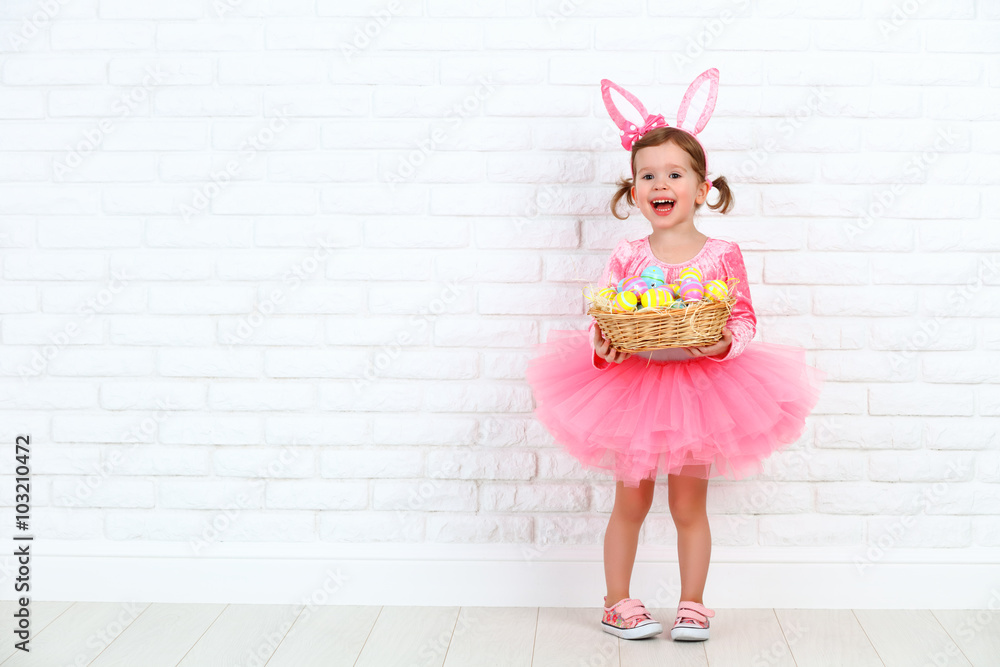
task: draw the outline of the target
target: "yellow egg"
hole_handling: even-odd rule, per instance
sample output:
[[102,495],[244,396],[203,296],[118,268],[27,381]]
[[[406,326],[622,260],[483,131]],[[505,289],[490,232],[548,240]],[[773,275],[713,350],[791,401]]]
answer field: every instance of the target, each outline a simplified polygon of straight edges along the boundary
[[653,288],[647,291],[641,296],[641,300],[643,307],[659,307],[671,305],[674,299],[669,290],[662,287],[658,288]]
[[683,282],[685,278],[693,278],[700,282],[703,282],[703,273],[695,266],[689,266],[681,269],[679,276],[679,280]]
[[638,302],[638,296],[633,292],[627,291],[617,293],[612,302],[612,308],[613,312],[630,312],[636,310]]
[[598,295],[608,299],[612,299],[616,296],[616,292],[613,288],[608,287],[601,289],[598,293]]
[[727,298],[729,294],[728,286],[724,280],[716,279],[707,282],[704,286],[705,295],[712,301],[721,301]]

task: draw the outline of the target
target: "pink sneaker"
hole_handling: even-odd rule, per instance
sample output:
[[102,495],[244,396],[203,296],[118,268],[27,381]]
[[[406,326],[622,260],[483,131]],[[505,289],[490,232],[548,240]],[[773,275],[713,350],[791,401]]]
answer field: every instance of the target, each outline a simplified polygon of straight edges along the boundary
[[678,606],[677,616],[671,631],[672,640],[693,641],[700,641],[709,639],[709,623],[708,618],[715,615],[714,611],[697,602],[689,601],[681,601]]
[[[608,609],[605,605],[602,626],[604,631],[624,639],[638,639],[650,637],[662,632],[662,625],[652,617],[640,600],[632,598],[624,598]],[[606,605],[607,596],[603,598]]]

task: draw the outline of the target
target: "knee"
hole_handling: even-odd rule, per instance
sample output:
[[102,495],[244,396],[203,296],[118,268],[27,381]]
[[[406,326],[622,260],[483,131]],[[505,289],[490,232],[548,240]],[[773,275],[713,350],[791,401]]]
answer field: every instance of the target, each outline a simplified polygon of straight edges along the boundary
[[676,497],[669,499],[669,507],[672,518],[676,526],[682,526],[691,525],[704,520],[707,516],[704,504],[697,499],[691,498]]
[[652,497],[641,493],[632,493],[626,492],[617,494],[613,510],[622,519],[635,523],[641,523],[645,518],[652,505]]
[[639,503],[626,503],[619,507],[618,512],[622,518],[634,523],[639,523],[643,522],[652,504],[641,502]]

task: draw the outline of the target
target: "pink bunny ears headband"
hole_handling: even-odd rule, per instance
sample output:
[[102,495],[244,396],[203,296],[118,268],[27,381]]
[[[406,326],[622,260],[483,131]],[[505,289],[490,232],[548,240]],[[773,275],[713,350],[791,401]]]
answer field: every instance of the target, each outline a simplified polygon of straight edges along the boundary
[[[620,128],[622,137],[621,141],[624,148],[630,151],[635,143],[645,134],[655,128],[668,126],[662,114],[648,114],[646,108],[634,95],[608,79],[601,79],[602,97],[606,108],[613,121]],[[702,131],[714,111],[719,85],[719,71],[714,67],[700,74],[689,86],[678,108],[675,126],[691,134],[701,144],[696,135]],[[617,91],[639,112],[643,125],[639,127],[625,119],[612,100],[610,91],[611,87]],[[698,91],[707,81],[708,87],[708,97],[700,114],[693,124],[686,119],[694,97]],[[706,171],[707,169],[707,150],[706,153]]]

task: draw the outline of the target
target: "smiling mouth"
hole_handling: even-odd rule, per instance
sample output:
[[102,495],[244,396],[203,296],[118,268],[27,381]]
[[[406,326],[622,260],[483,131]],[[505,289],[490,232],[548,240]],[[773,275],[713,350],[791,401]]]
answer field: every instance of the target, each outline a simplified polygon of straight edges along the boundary
[[664,199],[660,199],[652,200],[651,204],[654,209],[659,212],[669,212],[673,207],[675,203],[675,200],[663,198]]

